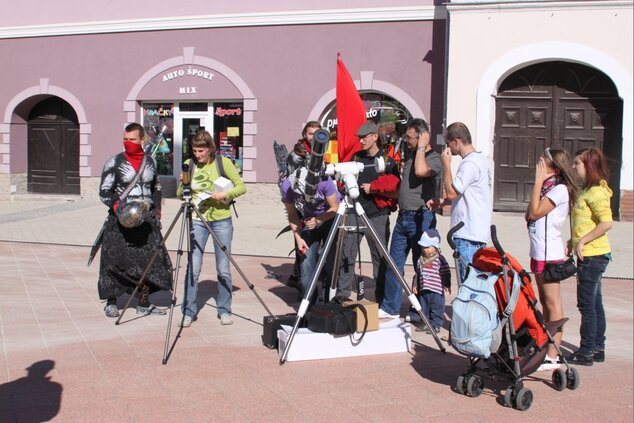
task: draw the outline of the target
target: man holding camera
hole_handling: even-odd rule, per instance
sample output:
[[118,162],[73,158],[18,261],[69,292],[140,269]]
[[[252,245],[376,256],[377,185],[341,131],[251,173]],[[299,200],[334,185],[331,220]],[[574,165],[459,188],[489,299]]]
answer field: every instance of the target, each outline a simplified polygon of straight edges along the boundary
[[[366,166],[358,176],[358,182],[360,189],[360,195],[357,200],[363,208],[367,217],[383,245],[387,248],[390,234],[389,219],[390,211],[396,211],[396,200],[400,180],[398,172],[398,166],[392,158],[385,158],[385,170],[384,174],[379,174],[374,166],[377,157],[386,157],[385,151],[381,148],[378,125],[372,121],[368,121],[359,127],[356,134],[359,138],[362,149],[352,156],[353,161],[362,163]],[[350,296],[354,279],[354,266],[360,245],[361,239],[367,232],[367,228],[358,226],[362,223],[353,212],[347,215],[346,226],[354,230],[345,233],[341,262],[338,271],[338,280],[337,295],[345,299]],[[386,262],[382,257],[377,246],[368,240],[369,247],[373,265],[373,276],[375,283],[375,297],[378,303],[383,298],[385,282]]]
[[[422,248],[417,242],[425,230],[436,227],[436,218],[432,208],[434,203],[440,196],[443,169],[439,154],[433,150],[430,144],[431,140],[428,123],[422,119],[416,118],[408,122],[405,136],[411,153],[405,163],[399,189],[398,201],[399,213],[393,233],[390,248],[390,254],[402,276],[404,272],[404,265],[411,248],[413,265],[416,264],[421,255]],[[391,268],[386,271],[385,296],[380,306],[379,313],[379,318],[399,318],[402,301],[403,289]]]

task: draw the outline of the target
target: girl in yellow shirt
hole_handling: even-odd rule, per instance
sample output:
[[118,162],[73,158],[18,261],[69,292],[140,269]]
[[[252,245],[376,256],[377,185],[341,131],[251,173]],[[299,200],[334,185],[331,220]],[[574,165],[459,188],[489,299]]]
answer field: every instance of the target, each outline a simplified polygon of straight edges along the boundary
[[568,357],[569,362],[590,367],[595,362],[603,362],[605,358],[605,342],[606,320],[602,297],[601,278],[611,258],[611,249],[606,233],[612,226],[612,212],[609,204],[612,192],[607,183],[609,172],[605,156],[601,150],[593,147],[578,151],[574,156],[573,168],[578,178],[583,184],[577,201],[571,213],[573,222],[571,246],[577,258],[578,277],[577,292],[577,302],[581,317],[580,333],[581,337],[579,350]]

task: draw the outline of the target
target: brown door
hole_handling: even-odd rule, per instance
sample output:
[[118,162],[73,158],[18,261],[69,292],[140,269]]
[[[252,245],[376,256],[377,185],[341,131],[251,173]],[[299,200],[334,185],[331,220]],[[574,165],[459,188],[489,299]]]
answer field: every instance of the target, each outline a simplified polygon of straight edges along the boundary
[[496,100],[496,118],[494,144],[495,176],[494,193],[494,209],[502,211],[524,211],[530,199],[533,183],[536,162],[546,147],[563,148],[572,154],[582,148],[594,146],[603,150],[610,160],[614,171],[609,182],[614,193],[612,207],[614,215],[618,217],[621,155],[621,137],[622,103],[611,80],[597,70],[581,65],[563,62],[549,62],[526,67],[509,76],[501,85]]
[[79,133],[76,115],[69,104],[57,97],[52,97],[37,104],[33,109],[29,117],[28,134],[28,191],[36,193],[65,194],[80,194],[79,163]]

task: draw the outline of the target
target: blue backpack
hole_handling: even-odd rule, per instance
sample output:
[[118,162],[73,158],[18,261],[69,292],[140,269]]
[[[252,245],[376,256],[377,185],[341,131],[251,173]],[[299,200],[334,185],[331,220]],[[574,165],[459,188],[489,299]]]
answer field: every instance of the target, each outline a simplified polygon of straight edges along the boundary
[[497,351],[500,345],[502,333],[502,327],[498,313],[498,305],[494,287],[500,275],[487,272],[481,272],[469,265],[467,278],[460,287],[456,297],[452,303],[452,317],[450,334],[451,344],[458,352],[467,355],[487,359],[492,352]]

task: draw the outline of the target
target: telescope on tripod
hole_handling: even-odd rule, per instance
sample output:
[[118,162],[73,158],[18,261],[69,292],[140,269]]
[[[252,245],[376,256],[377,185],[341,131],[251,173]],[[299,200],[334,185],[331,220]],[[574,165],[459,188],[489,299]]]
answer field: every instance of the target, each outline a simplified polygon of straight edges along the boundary
[[[430,325],[415,294],[413,293],[394,262],[386,248],[382,243],[360,203],[354,200],[360,195],[357,179],[359,174],[365,169],[365,164],[354,162],[344,162],[333,164],[328,164],[323,171],[324,174],[332,177],[344,186],[344,198],[340,204],[312,277],[309,287],[306,291],[299,307],[295,323],[292,328],[280,360],[280,365],[285,363],[294,338],[304,317],[310,306],[310,299],[317,288],[317,281],[326,261],[329,252],[333,245],[335,235],[339,236],[336,248],[335,261],[332,282],[329,293],[329,299],[333,298],[336,291],[336,279],[335,270],[339,268],[339,262],[341,258],[341,249],[345,232],[345,220],[351,209],[366,227],[369,237],[394,273],[412,305],[424,323],[429,327]],[[318,154],[309,161],[309,170],[306,179],[305,190],[307,191],[315,180],[314,186],[321,180],[323,165],[323,153],[326,149],[319,140],[323,139],[330,140],[328,131],[321,129],[315,132],[315,142],[312,153],[318,147]],[[374,166],[378,173],[383,173],[385,169],[385,164],[382,158],[376,158]],[[440,350],[444,353],[445,349],[436,333],[432,331],[433,336]],[[313,197],[305,193],[306,200]],[[310,175],[311,185],[308,181]],[[314,197],[314,189],[311,192]]]
[[[309,203],[313,201],[316,192],[317,186],[324,176],[331,176],[333,180],[340,181],[345,185],[347,194],[353,199],[357,199],[360,194],[359,187],[357,181],[359,173],[363,171],[366,166],[362,163],[358,162],[346,162],[330,164],[324,166],[323,162],[330,138],[330,133],[324,129],[319,129],[314,134],[314,141],[310,158],[308,164],[303,168],[298,169],[296,179],[304,179],[297,182],[303,192],[305,201]],[[379,174],[385,172],[385,160],[381,157],[377,157],[373,166]]]

